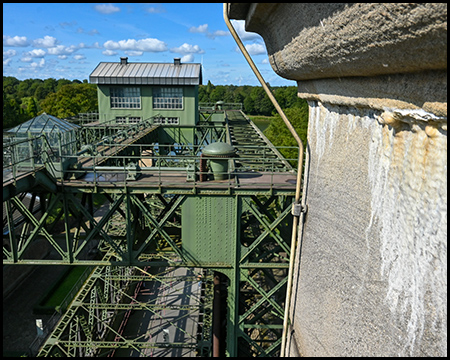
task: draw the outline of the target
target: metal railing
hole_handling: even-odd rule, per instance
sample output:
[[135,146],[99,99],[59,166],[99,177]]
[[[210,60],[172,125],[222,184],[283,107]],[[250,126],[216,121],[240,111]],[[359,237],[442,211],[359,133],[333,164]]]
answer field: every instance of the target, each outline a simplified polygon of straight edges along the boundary
[[[207,171],[200,171],[201,153],[203,146],[144,144],[134,145],[108,144],[115,148],[114,153],[119,153],[122,149],[142,155],[119,155],[109,156],[99,153],[86,155],[90,167],[69,170],[73,174],[71,178],[97,186],[101,185],[128,186],[138,180],[140,185],[144,185],[152,187],[174,187],[178,186],[187,187],[193,187],[218,184],[219,187],[233,187],[240,188],[259,185],[271,187],[275,186],[288,188],[293,186],[291,182],[286,182],[282,175],[295,177],[296,171],[286,165],[286,160],[296,161],[298,157],[298,147],[264,147],[247,145],[239,147],[235,157],[227,159],[229,163],[227,171],[212,171],[209,165]],[[274,149],[280,151],[287,149],[292,150],[292,158],[280,158]],[[200,181],[201,175],[205,175],[210,179],[218,175],[227,181]],[[210,164],[215,161],[223,161],[224,157],[213,157],[209,156],[204,158]],[[67,182],[73,180],[61,180]]]
[[28,174],[33,173],[39,168],[45,167],[51,173],[55,173],[57,170],[56,162],[60,161],[61,156],[58,155],[53,147],[49,143],[47,137],[43,134],[37,136],[21,139],[13,138],[3,142],[3,183],[5,183],[16,179],[20,176],[24,176]]

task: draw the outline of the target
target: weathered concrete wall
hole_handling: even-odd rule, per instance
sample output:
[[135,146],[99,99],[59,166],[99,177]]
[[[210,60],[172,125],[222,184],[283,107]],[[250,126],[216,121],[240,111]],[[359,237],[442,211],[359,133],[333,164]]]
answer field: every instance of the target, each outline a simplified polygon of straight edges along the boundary
[[292,335],[300,352],[308,356],[441,356],[447,352],[446,302],[447,236],[446,132],[442,128],[445,123],[430,125],[431,120],[438,121],[438,117],[422,112],[396,112],[350,108],[310,101],[309,143],[310,149],[307,196],[308,212],[295,273],[292,315]]
[[308,209],[302,233],[298,243],[287,352],[291,356],[447,356],[447,83],[446,54],[447,4],[294,4],[270,4],[232,5],[228,14],[238,19],[246,19],[246,30],[259,32],[264,38],[274,70],[282,76],[298,81],[299,96],[308,100],[310,106],[307,167],[304,192]]

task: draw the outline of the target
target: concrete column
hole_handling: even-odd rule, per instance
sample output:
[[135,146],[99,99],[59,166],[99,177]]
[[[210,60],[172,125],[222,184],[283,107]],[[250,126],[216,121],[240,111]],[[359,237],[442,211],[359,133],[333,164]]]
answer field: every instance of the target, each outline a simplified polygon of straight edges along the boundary
[[245,20],[246,30],[259,33],[264,39],[273,70],[282,77],[297,81],[299,96],[309,103],[308,148],[308,173],[305,178],[305,193],[308,210],[302,236],[298,240],[289,330],[286,355],[294,356],[447,356],[447,5],[434,3],[411,4],[385,3],[275,4],[229,4],[229,18]]

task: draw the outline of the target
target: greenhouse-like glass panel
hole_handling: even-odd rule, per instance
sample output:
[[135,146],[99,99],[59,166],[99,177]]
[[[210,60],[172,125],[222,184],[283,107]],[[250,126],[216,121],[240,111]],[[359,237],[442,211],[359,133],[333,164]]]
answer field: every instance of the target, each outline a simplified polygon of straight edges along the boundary
[[[76,162],[76,158],[64,157],[75,155],[77,151],[77,138],[76,133],[80,126],[58,118],[54,116],[44,113],[7,131],[16,140],[28,138],[33,138],[40,135],[45,135],[45,139],[41,138],[34,140],[28,144],[18,144],[17,151],[18,156],[20,151],[20,157],[33,158],[32,162],[35,166],[42,162],[42,151],[47,152],[55,166],[62,171],[67,168],[71,163]],[[29,152],[26,154],[23,152]]]

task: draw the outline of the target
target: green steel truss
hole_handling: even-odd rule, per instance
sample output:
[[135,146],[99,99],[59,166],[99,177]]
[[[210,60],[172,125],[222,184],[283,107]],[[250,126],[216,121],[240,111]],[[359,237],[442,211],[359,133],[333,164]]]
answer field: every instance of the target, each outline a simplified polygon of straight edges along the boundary
[[[113,156],[96,151],[81,160],[93,165],[72,169],[68,179],[55,179],[55,191],[49,191],[41,185],[28,191],[39,195],[39,205],[25,205],[19,194],[4,201],[6,211],[3,254],[3,264],[58,264],[91,265],[94,269],[40,350],[39,356],[79,356],[126,355],[128,351],[146,355],[167,349],[183,349],[201,356],[211,356],[211,319],[212,273],[219,272],[226,287],[226,338],[223,345],[227,356],[277,356],[280,350],[292,226],[290,211],[295,191],[296,173],[278,151],[240,111],[208,112],[195,129],[165,129],[162,137],[155,137],[156,133],[137,128],[134,136],[140,140],[114,144]],[[202,293],[197,302],[176,305],[139,302],[135,291],[147,276],[155,283],[167,282],[170,275],[155,277],[156,272],[169,269],[202,269]],[[163,311],[177,311],[181,314],[194,314],[199,324],[193,341],[179,342],[155,337],[163,328],[133,337],[126,336],[119,331],[126,317],[141,310],[157,316]],[[216,141],[225,141],[236,146],[238,157],[232,160],[228,180],[200,182],[196,176],[202,147]],[[53,255],[51,260],[34,256],[33,244],[37,241],[45,245]],[[180,276],[185,283],[199,282],[196,277],[187,273]],[[139,164],[135,169],[129,164]]]
[[[169,355],[186,356],[207,355],[211,343],[212,291],[212,278],[208,271],[199,272],[199,269],[177,269],[182,271],[173,277],[174,268],[150,268],[97,266],[92,269],[90,274],[64,314],[60,316],[54,329],[43,344],[35,342],[32,355],[73,357],[94,356],[165,356]],[[173,333],[169,338],[164,338],[164,331]]]

